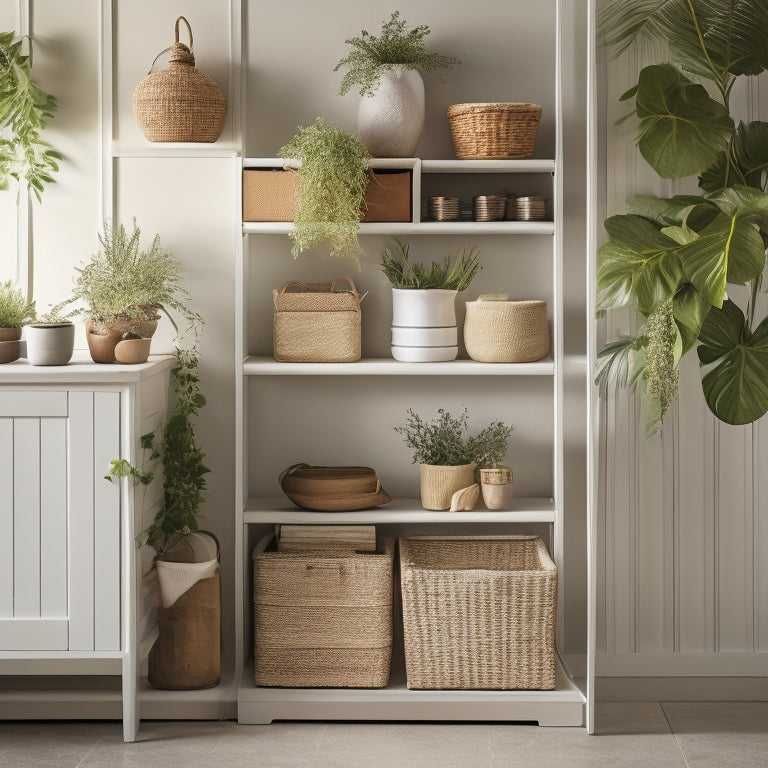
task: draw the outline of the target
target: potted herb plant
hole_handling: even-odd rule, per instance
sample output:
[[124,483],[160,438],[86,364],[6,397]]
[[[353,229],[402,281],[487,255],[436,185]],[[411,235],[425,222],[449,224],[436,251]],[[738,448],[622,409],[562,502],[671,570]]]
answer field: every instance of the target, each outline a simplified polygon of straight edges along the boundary
[[640,70],[637,84],[620,98],[634,103],[640,154],[662,178],[675,179],[696,175],[701,194],[659,198],[641,194],[627,200],[628,213],[609,217],[604,224],[609,240],[599,249],[597,281],[597,309],[606,310],[627,305],[638,310],[644,321],[636,335],[609,342],[599,354],[598,380],[603,387],[611,380],[630,387],[640,383],[648,406],[648,432],[655,431],[677,398],[679,365],[682,357],[696,348],[701,367],[703,392],[708,406],[717,418],[729,424],[747,424],[768,413],[768,319],[759,300],[768,239],[768,181],[765,170],[768,154],[768,122],[735,122],[729,102],[735,85],[742,77],[757,75],[768,67],[764,3],[757,0],[718,4],[717,11],[700,2],[630,3],[608,0],[598,21],[604,49],[618,55],[639,39],[667,45],[670,63],[653,64]]
[[24,333],[27,359],[33,365],[66,365],[71,359],[74,347],[75,327],[72,321],[65,315],[61,314],[61,305],[57,305],[47,313],[33,320],[26,326]]
[[149,247],[142,249],[140,239],[141,234],[134,218],[131,233],[121,224],[105,222],[103,234],[99,235],[100,248],[83,267],[77,269],[72,298],[66,303],[79,302],[85,306],[76,312],[87,315],[86,336],[93,361],[101,363],[146,361],[149,351],[149,342],[157,326],[161,311],[165,313],[178,332],[173,313],[183,318],[190,329],[195,330],[201,322],[200,316],[188,307],[189,296],[181,284],[182,266],[178,260],[161,246],[159,235],[155,235]]
[[413,462],[420,464],[422,506],[429,510],[448,510],[454,494],[473,485],[477,463],[501,455],[501,444],[505,449],[512,427],[496,420],[474,435],[469,435],[468,412],[465,407],[457,418],[444,409],[439,409],[436,417],[428,422],[410,408],[404,425],[394,428],[402,436],[405,443],[413,452]]
[[142,447],[150,453],[147,462],[138,468],[123,459],[112,460],[106,479],[113,482],[125,476],[146,487],[155,479],[154,466],[162,468],[163,501],[151,524],[136,537],[136,546],[150,545],[156,552],[155,559],[160,587],[160,606],[158,610],[159,636],[149,654],[149,682],[156,687],[166,689],[187,689],[211,687],[220,681],[220,588],[218,543],[212,534],[199,530],[198,517],[206,488],[207,467],[195,434],[195,421],[206,400],[199,387],[199,361],[196,350],[176,350],[177,363],[171,373],[173,405],[165,425],[156,432],[141,436]]
[[380,35],[373,35],[362,29],[361,35],[345,40],[350,49],[333,70],[345,69],[339,92],[343,95],[354,87],[358,89],[362,98],[358,110],[358,131],[361,139],[375,157],[414,157],[423,129],[425,109],[424,86],[420,70],[428,73],[451,68],[460,63],[458,59],[433,52],[426,45],[425,38],[432,30],[425,24],[408,30],[406,21],[395,10],[388,21],[383,22]]
[[381,268],[392,287],[392,355],[396,360],[411,362],[434,362],[454,360],[458,353],[455,296],[468,287],[481,267],[479,261],[479,248],[467,246],[459,253],[450,253],[441,261],[426,265],[410,260],[408,244],[393,237],[392,243],[382,251]]
[[502,463],[507,455],[509,438],[513,427],[508,427],[497,422],[488,431],[478,450],[476,458],[477,468],[477,474],[484,503],[489,510],[505,510],[511,507],[513,496],[513,470]]
[[34,301],[27,300],[21,290],[13,285],[13,281],[9,280],[0,284],[0,363],[14,362],[21,356],[21,343],[22,327],[34,319],[36,310]]
[[362,253],[357,237],[359,225],[362,218],[365,191],[370,179],[368,151],[354,135],[319,116],[312,125],[298,128],[293,138],[279,150],[278,155],[286,160],[286,167],[297,170],[300,182],[294,226],[290,236],[293,241],[292,254],[296,257],[305,250],[323,244],[329,247],[331,256],[342,256],[358,259]]

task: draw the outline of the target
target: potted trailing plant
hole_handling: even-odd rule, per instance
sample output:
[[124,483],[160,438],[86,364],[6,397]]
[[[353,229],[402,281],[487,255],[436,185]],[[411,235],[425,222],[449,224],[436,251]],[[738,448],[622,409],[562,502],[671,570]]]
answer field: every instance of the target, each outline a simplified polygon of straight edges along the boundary
[[9,280],[0,284],[0,363],[12,362],[18,359],[21,353],[21,343],[22,327],[34,319],[36,311],[35,302],[27,300],[19,288],[14,287],[13,281]]
[[292,253],[295,258],[304,250],[323,244],[329,247],[331,256],[343,256],[359,259],[362,252],[357,237],[359,225],[363,215],[363,205],[366,188],[370,179],[368,151],[354,135],[319,116],[312,125],[298,128],[293,138],[279,150],[278,156],[286,159],[286,167],[296,169],[300,182],[294,226],[290,236],[293,241]]
[[[506,443],[513,428],[498,420],[493,422],[476,434],[469,435],[468,412],[466,407],[457,418],[444,409],[438,409],[437,416],[428,422],[410,408],[405,424],[395,428],[413,453],[413,463],[420,463],[421,489],[421,501],[423,508],[431,510],[448,510],[454,494],[474,484],[475,471],[478,461],[486,462],[490,459],[506,453]],[[502,443],[505,449],[501,454]]]
[[450,253],[441,261],[426,265],[410,260],[408,244],[393,237],[392,243],[382,251],[381,268],[392,287],[393,318],[392,323],[392,355],[396,360],[411,362],[433,362],[454,360],[458,353],[455,296],[468,287],[481,267],[478,259],[479,249],[468,245],[459,253]]
[[383,22],[380,35],[375,36],[362,29],[361,35],[345,40],[350,49],[333,70],[346,70],[341,82],[340,94],[344,96],[351,88],[357,88],[362,98],[358,110],[358,130],[360,137],[375,157],[415,157],[424,122],[424,84],[419,70],[429,73],[451,68],[460,63],[458,59],[433,52],[426,45],[425,38],[432,30],[425,24],[408,30],[406,21],[395,10],[388,21]]
[[206,401],[199,387],[199,362],[196,350],[176,350],[176,366],[171,370],[172,409],[164,426],[156,432],[142,435],[141,447],[149,452],[148,462],[137,468],[122,458],[111,461],[106,479],[112,481],[127,477],[137,484],[148,486],[155,478],[154,466],[162,469],[163,501],[152,522],[136,538],[137,547],[150,546],[155,550],[161,606],[158,610],[159,637],[149,654],[149,682],[156,687],[167,689],[189,689],[215,686],[220,681],[220,592],[218,544],[211,533],[199,531],[198,517],[206,486],[207,467],[195,434],[195,422]]
[[697,175],[700,194],[659,198],[641,194],[627,200],[628,213],[609,217],[604,225],[610,239],[600,248],[597,278],[597,309],[606,310],[627,305],[638,310],[645,322],[636,335],[610,342],[599,355],[598,380],[603,387],[611,380],[627,386],[641,385],[648,408],[648,432],[656,431],[677,396],[680,358],[696,348],[701,367],[703,392],[708,406],[717,418],[729,424],[750,424],[768,411],[768,319],[758,305],[768,239],[768,183],[765,172],[768,155],[768,122],[735,122],[729,103],[734,84],[740,79],[766,70],[766,14],[764,4],[758,0],[719,4],[681,0],[658,3],[627,3],[611,0],[603,8],[599,21],[603,47],[618,55],[640,38],[667,45],[671,63],[653,64],[640,70],[637,84],[620,98],[634,103],[640,153],[659,175],[672,180]]
[[105,222],[103,234],[99,235],[100,248],[82,268],[78,268],[71,299],[65,303],[78,302],[85,306],[75,312],[87,315],[86,332],[90,352],[94,362],[145,362],[149,353],[149,341],[155,331],[160,311],[164,312],[178,332],[173,312],[185,319],[189,329],[195,330],[201,322],[200,316],[188,307],[189,296],[181,284],[183,268],[178,260],[161,246],[159,235],[155,235],[149,247],[142,249],[140,239],[141,234],[134,218],[131,233],[121,224]]
[[32,56],[22,54],[22,39],[15,40],[15,32],[0,33],[0,189],[8,190],[12,178],[19,184],[19,190],[25,187],[33,190],[39,201],[45,185],[54,181],[52,174],[58,171],[58,162],[63,157],[41,138],[41,133],[57,110],[56,98],[42,90],[31,76]]
[[62,304],[55,306],[47,313],[31,321],[26,327],[24,332],[26,348],[26,356],[31,365],[66,365],[72,357],[74,346],[75,326],[68,316],[61,314]]

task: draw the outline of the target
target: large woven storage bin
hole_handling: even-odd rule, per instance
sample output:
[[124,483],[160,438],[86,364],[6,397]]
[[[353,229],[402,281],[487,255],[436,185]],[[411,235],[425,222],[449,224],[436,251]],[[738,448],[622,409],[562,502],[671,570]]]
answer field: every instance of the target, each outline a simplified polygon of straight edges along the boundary
[[539,105],[527,103],[465,103],[450,105],[446,110],[457,158],[462,159],[523,159],[532,157],[534,150],[542,109]]
[[555,685],[555,622],[557,598],[557,570],[540,538],[535,536],[494,536],[490,537],[417,537],[400,539],[400,563],[407,684],[411,689],[552,689]]
[[464,340],[468,356],[476,361],[485,362],[519,363],[536,361],[545,357],[550,352],[550,338],[546,302],[539,300],[517,301],[467,301],[464,328]]
[[275,687],[347,687],[384,688],[389,682],[392,646],[392,611],[394,540],[380,539],[375,553],[319,552],[276,552],[272,545],[274,537],[270,534],[260,542],[253,554],[254,635],[255,685]]

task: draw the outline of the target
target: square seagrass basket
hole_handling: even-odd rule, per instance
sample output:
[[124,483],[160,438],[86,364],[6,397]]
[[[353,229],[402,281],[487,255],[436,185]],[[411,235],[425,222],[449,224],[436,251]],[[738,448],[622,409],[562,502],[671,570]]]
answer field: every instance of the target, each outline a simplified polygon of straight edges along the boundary
[[486,537],[416,537],[400,539],[400,563],[407,683],[408,689],[485,689],[489,690],[550,689],[555,688],[555,622],[557,598],[557,569],[539,536],[490,536]]
[[365,553],[337,551],[279,552],[274,549],[274,535],[270,534],[260,541],[253,554],[254,646],[255,683],[259,686],[282,687],[326,687],[381,688],[388,684],[391,666],[394,540],[389,538],[379,539],[375,553]]

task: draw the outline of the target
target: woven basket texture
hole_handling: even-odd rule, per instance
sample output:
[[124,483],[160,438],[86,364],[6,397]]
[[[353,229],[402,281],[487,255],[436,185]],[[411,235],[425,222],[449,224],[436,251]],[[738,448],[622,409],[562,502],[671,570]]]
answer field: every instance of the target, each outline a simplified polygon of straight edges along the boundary
[[[152,142],[197,142],[212,143],[218,139],[223,129],[226,113],[226,100],[220,87],[211,77],[195,68],[191,27],[184,17],[178,17],[175,27],[175,43],[167,50],[171,50],[168,69],[148,74],[136,87],[133,94],[133,107],[135,120],[146,139]],[[188,29],[190,42],[189,46],[179,42],[179,21],[184,21]]]
[[[273,290],[274,315],[273,320],[273,355],[276,360],[282,362],[355,362],[361,358],[361,303],[366,294],[359,294],[351,278],[340,278],[330,284],[307,284],[295,282],[286,283],[281,290]],[[341,288],[341,281],[345,281],[349,288]]]
[[519,363],[540,360],[550,352],[550,342],[546,301],[531,300],[527,301],[467,301],[464,328],[464,340],[468,355],[476,361],[487,362]]
[[557,570],[539,536],[496,536],[492,537],[417,537],[400,539],[400,562],[407,686],[413,689],[552,689],[555,685],[555,626],[557,595]]
[[375,553],[321,552],[276,552],[271,533],[258,544],[253,556],[254,630],[255,685],[283,687],[382,687],[388,685],[391,664],[394,540],[380,539]]
[[446,110],[457,158],[462,159],[523,159],[532,157],[534,151],[542,107],[532,103],[464,103],[451,105]]
[[421,501],[423,509],[432,510],[448,510],[451,505],[451,498],[455,492],[471,486],[474,482],[475,463],[465,465],[448,466],[420,464],[420,475]]

